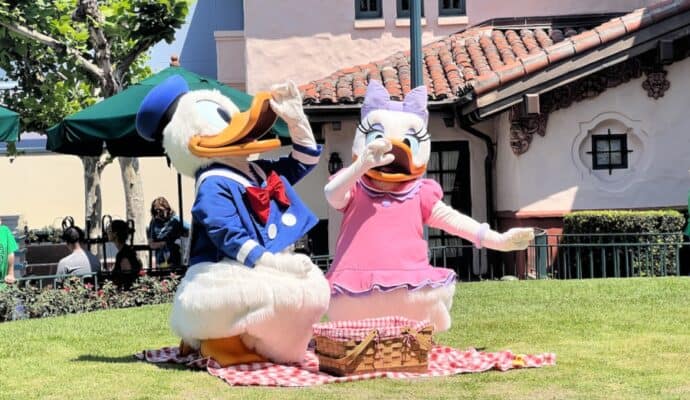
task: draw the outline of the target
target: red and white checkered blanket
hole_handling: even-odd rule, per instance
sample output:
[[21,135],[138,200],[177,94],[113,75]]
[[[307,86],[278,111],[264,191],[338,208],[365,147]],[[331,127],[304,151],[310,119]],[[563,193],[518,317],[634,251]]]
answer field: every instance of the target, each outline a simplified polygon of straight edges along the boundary
[[205,369],[212,375],[219,377],[229,384],[235,386],[274,386],[297,387],[320,385],[330,383],[347,382],[385,377],[395,379],[401,379],[455,375],[456,374],[488,371],[493,369],[503,371],[515,368],[533,368],[551,365],[555,365],[556,357],[554,353],[545,353],[538,355],[518,355],[509,351],[495,352],[483,352],[472,349],[461,351],[450,347],[437,345],[433,347],[429,355],[429,370],[425,373],[378,372],[342,377],[335,377],[319,371],[317,356],[311,351],[307,352],[301,363],[284,365],[269,362],[245,364],[222,368],[213,359],[201,358],[198,353],[181,358],[177,347],[167,347],[157,350],[149,350],[136,354],[137,358],[152,363],[170,363],[185,364],[191,368]]

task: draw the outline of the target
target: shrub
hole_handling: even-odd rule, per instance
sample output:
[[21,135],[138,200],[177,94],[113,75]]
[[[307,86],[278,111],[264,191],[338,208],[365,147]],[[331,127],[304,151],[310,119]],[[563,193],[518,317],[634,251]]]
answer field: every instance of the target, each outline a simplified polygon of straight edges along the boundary
[[[596,276],[614,276],[625,275],[634,276],[675,274],[679,271],[678,258],[680,246],[683,241],[682,230],[685,224],[685,219],[680,212],[672,210],[642,211],[605,211],[579,211],[565,215],[563,223],[564,243],[592,244],[586,257],[597,266],[602,266]],[[572,249],[567,252],[571,270],[576,267],[573,264],[576,256],[583,258],[582,254],[576,255],[577,249]],[[622,274],[620,270],[622,265],[630,269]],[[573,233],[577,236],[566,236]],[[621,244],[615,246],[606,244]],[[597,249],[592,254],[591,249]]]
[[77,278],[70,278],[65,280],[62,288],[55,289],[51,287],[40,289],[38,287],[30,286],[20,288],[14,285],[0,291],[0,322],[4,321],[28,318],[38,318],[85,312],[111,308],[122,308],[153,304],[159,304],[172,301],[173,295],[179,282],[179,276],[173,274],[163,279],[146,276],[139,277],[130,290],[122,291],[107,280],[97,291],[91,283],[83,283]]
[[63,231],[59,228],[49,227],[44,227],[40,229],[32,229],[25,232],[25,238],[24,240],[28,243],[58,243],[62,242],[62,235]]

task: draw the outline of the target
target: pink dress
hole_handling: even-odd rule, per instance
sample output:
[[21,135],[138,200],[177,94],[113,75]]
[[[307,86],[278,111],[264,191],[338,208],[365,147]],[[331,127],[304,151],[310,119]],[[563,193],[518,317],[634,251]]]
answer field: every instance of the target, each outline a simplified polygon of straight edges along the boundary
[[384,192],[374,189],[369,178],[365,176],[358,181],[352,190],[349,203],[341,210],[344,214],[333,263],[326,276],[331,286],[332,294],[362,295],[377,290],[386,292],[400,288],[414,290],[426,287],[435,288],[453,284],[456,276],[453,270],[433,267],[429,264],[428,253],[428,245],[423,235],[423,227],[434,206],[443,196],[443,191],[437,182],[429,179],[424,179],[403,183],[392,191]]

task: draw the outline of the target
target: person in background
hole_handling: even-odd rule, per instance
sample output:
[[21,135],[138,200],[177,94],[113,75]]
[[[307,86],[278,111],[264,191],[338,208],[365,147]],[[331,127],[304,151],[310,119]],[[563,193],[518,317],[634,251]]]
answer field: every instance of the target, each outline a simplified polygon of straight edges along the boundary
[[62,237],[68,247],[71,251],[71,254],[59,260],[56,274],[61,275],[66,275],[70,274],[79,275],[83,275],[91,273],[98,273],[100,269],[100,263],[97,257],[84,247],[85,237],[83,230],[73,225],[65,230]]
[[16,281],[14,273],[14,265],[15,261],[14,257],[14,253],[19,248],[14,237],[14,236],[8,227],[4,225],[0,222],[0,288],[4,287],[7,284],[14,284]]
[[174,212],[171,208],[167,200],[163,197],[158,197],[151,203],[151,214],[152,218],[147,231],[147,235],[149,246],[155,253],[156,265],[160,267],[177,266],[181,265],[181,255],[180,246],[178,243],[183,233],[183,227],[179,219],[175,218]]
[[110,277],[115,284],[125,289],[129,289],[134,281],[137,279],[142,269],[142,265],[135,252],[129,245],[127,241],[130,233],[130,229],[126,222],[118,219],[112,221],[107,230],[108,239],[113,242],[118,251],[116,255],[115,263],[111,271]]

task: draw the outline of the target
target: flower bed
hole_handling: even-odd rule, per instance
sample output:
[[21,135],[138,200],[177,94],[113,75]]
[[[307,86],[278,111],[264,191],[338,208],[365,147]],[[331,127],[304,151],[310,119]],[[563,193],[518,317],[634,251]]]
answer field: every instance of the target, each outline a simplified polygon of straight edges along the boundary
[[139,277],[129,291],[122,291],[107,280],[97,291],[92,284],[82,282],[77,278],[70,278],[65,280],[63,287],[58,289],[48,288],[41,289],[31,286],[21,288],[13,286],[0,290],[0,322],[20,319],[49,317],[75,313],[79,313],[114,308],[122,308],[171,302],[176,288],[179,282],[179,276],[172,274],[163,278],[145,276]]

